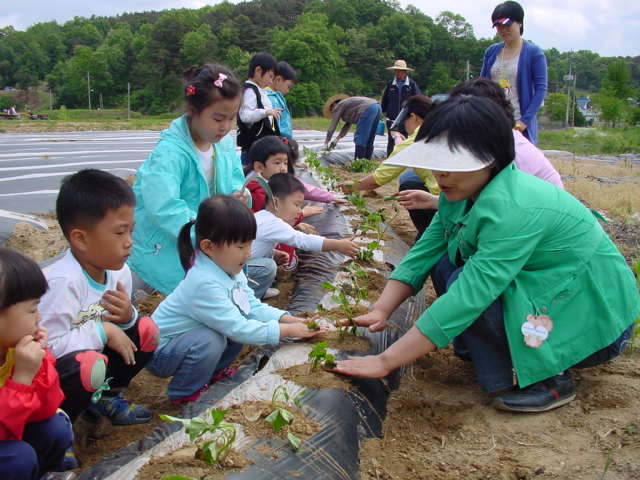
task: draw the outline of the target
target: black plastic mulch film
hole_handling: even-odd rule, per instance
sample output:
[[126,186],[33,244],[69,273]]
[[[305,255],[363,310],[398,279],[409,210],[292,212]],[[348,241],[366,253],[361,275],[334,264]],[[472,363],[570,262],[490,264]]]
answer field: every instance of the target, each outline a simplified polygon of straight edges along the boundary
[[[337,389],[309,390],[302,400],[310,417],[321,425],[321,430],[305,442],[298,454],[285,447],[277,459],[260,455],[253,446],[244,452],[254,463],[241,472],[227,474],[226,479],[270,480],[275,479],[310,480],[359,479],[359,447],[361,439],[380,435],[389,393],[398,386],[403,369],[399,369],[382,380],[353,379],[353,387],[347,392]],[[324,281],[332,282],[336,275],[336,268],[343,256],[328,252],[301,252],[295,285],[289,307],[291,313],[313,311],[326,292],[320,284]],[[106,478],[183,427],[177,423],[165,423],[143,438],[106,456],[79,476],[80,480],[96,480]],[[198,415],[210,408],[240,384],[250,379],[279,347],[258,349],[253,356],[245,360],[233,377],[212,387],[195,403],[188,405],[178,416],[188,418]],[[370,354],[381,352],[412,326],[416,318],[424,309],[424,296],[420,294],[405,301],[392,316],[391,322],[397,326],[374,334],[365,330],[364,334],[372,343]],[[339,208],[334,205],[326,205],[324,214],[310,218],[308,222],[316,227],[322,236],[342,237],[351,233]],[[385,242],[384,263],[396,266],[409,249],[389,228],[387,235],[392,238]],[[351,160],[353,153],[334,152],[321,158],[324,163],[345,164]],[[257,439],[254,446],[266,442],[275,447],[284,445],[284,439]],[[304,170],[299,175],[305,182],[318,184],[316,180]],[[345,358],[350,352],[340,351],[338,358]]]

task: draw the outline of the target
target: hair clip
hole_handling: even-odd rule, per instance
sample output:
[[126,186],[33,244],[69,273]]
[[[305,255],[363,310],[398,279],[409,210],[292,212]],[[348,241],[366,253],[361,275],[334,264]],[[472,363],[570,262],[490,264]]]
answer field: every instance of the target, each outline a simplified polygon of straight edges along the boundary
[[196,94],[196,88],[194,85],[190,84],[189,86],[188,84],[185,90],[186,90],[186,96],[192,96]]
[[219,73],[218,79],[213,82],[216,87],[221,88],[223,87],[223,81],[229,77],[223,73]]
[[280,137],[280,139],[284,144],[289,145],[289,141],[288,138],[284,137]]

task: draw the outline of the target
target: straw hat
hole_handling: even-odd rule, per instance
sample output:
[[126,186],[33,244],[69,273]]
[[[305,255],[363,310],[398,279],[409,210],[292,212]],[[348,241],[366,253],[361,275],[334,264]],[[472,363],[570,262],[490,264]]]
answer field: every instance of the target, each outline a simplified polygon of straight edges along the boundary
[[332,113],[330,107],[335,103],[350,97],[348,95],[341,93],[331,96],[325,103],[323,109],[323,116],[326,118],[332,118]]
[[399,59],[395,61],[393,66],[385,68],[388,70],[401,70],[412,71],[415,69],[407,67],[407,64],[405,60]]

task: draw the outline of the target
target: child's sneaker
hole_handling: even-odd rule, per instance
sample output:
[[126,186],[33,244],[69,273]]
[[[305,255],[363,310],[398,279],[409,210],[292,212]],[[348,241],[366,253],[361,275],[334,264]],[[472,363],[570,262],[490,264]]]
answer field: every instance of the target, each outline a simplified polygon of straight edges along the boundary
[[101,416],[109,418],[113,425],[127,425],[145,423],[151,420],[153,414],[149,410],[142,406],[130,403],[122,397],[121,392],[114,396],[103,394],[101,399],[95,404],[90,405],[85,412],[96,420]]
[[280,294],[280,290],[276,288],[274,288],[268,287],[262,299],[264,300],[276,297]]
[[202,394],[209,388],[209,384],[202,387],[198,390],[192,394],[184,397],[170,399],[170,402],[174,405],[181,405],[197,401]]
[[46,474],[40,477],[40,480],[77,480],[77,475],[73,472],[47,472]]
[[62,470],[65,471],[75,469],[79,467],[79,463],[73,451],[73,447],[69,447],[66,451],[62,463]]
[[234,367],[225,367],[215,371],[210,380],[208,385],[211,385],[232,376],[238,369]]

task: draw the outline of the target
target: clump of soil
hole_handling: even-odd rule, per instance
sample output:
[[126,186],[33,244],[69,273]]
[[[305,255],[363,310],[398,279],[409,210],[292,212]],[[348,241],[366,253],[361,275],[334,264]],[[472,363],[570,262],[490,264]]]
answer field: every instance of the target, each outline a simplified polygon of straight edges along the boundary
[[279,369],[274,372],[282,377],[299,385],[313,389],[341,389],[346,391],[351,388],[351,382],[347,377],[320,369],[311,372],[309,364],[302,364],[283,369]]

